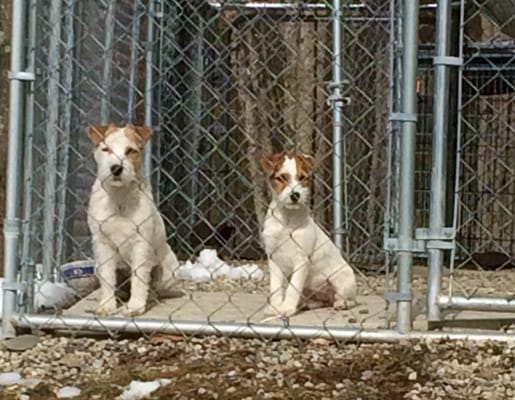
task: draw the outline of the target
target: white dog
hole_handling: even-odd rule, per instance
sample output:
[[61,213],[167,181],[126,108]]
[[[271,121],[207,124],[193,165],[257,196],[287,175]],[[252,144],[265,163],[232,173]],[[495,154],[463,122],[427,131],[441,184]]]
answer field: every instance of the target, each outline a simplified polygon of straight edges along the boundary
[[270,304],[265,310],[265,315],[280,315],[285,317],[293,315],[302,307],[317,308],[331,305],[338,309],[348,308],[351,303],[355,302],[356,292],[356,282],[353,270],[343,258],[338,248],[314,221],[309,208],[309,189],[314,160],[311,156],[279,153],[264,157],[260,161],[263,169],[268,176],[273,195],[264,223],[262,237],[268,259],[270,275]]
[[174,273],[178,266],[177,258],[167,243],[164,222],[154,203],[150,184],[142,178],[142,159],[144,146],[151,137],[152,132],[151,128],[129,125],[122,127],[107,125],[88,127],[88,136],[95,146],[94,157],[97,164],[97,175],[93,186],[89,205],[88,222],[92,235],[94,252],[101,289],[99,314],[108,315],[118,312],[115,294],[117,283],[117,270],[127,271],[130,278],[130,298],[124,311],[125,315],[138,315],[145,312],[150,287],[161,295],[169,290],[174,280]]

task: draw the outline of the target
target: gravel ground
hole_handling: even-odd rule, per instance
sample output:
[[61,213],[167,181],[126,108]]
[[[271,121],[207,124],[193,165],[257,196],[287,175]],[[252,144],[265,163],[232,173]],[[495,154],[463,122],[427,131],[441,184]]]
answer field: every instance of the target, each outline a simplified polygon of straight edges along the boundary
[[484,342],[428,342],[389,344],[367,344],[333,343],[320,339],[308,341],[272,341],[219,338],[212,337],[198,338],[163,335],[133,340],[99,340],[88,338],[42,337],[36,346],[24,352],[0,351],[0,371],[17,371],[25,378],[31,378],[29,387],[22,385],[0,388],[0,399],[53,399],[58,389],[69,384],[81,388],[81,395],[75,399],[115,399],[132,380],[170,379],[172,383],[155,391],[149,399],[299,399],[385,400],[408,399],[515,399],[515,345]]
[[[390,344],[369,344],[333,343],[320,339],[308,341],[265,341],[208,337],[203,339],[170,335],[159,335],[137,339],[101,340],[97,339],[43,336],[35,347],[23,352],[10,352],[0,347],[0,372],[19,372],[28,383],[0,388],[0,399],[54,399],[59,388],[70,385],[79,387],[82,392],[78,399],[116,399],[132,380],[150,381],[161,378],[171,379],[171,383],[152,394],[149,398],[158,399],[340,399],[344,400],[451,399],[515,399],[515,344],[499,344],[487,342],[429,342]],[[514,294],[515,273],[511,271],[486,272],[463,270],[455,274],[456,294],[509,296]],[[188,290],[266,292],[268,288],[267,270],[262,281],[218,279],[206,283],[182,282],[181,287]],[[360,295],[383,295],[385,275],[358,275]],[[414,268],[413,291],[416,296],[424,296],[427,290],[424,268]],[[442,285],[444,290],[449,286],[446,276]],[[395,288],[395,276],[390,279],[391,288]]]

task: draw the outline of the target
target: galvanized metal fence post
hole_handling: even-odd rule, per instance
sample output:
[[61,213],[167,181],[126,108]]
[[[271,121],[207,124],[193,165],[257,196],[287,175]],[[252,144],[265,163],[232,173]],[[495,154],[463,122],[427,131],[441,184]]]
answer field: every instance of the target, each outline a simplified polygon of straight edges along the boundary
[[101,112],[101,123],[106,124],[110,121],[111,93],[113,58],[114,34],[115,24],[116,0],[107,1],[107,8],[105,20],[104,54],[103,57],[104,64],[102,74],[102,85]]
[[45,245],[43,248],[43,280],[50,280],[55,260],[55,237],[56,235],[55,222],[57,176],[58,158],[58,139],[60,111],[59,107],[60,91],[59,93],[60,71],[61,19],[62,0],[53,0],[50,4],[50,15],[49,19],[51,28],[51,33],[49,39],[48,64],[50,65],[47,90],[48,115],[46,125],[45,139],[47,159],[45,169],[44,206],[43,239]]
[[133,5],[133,17],[131,35],[131,44],[129,85],[128,90],[127,122],[132,123],[134,122],[137,90],[138,80],[137,72],[138,62],[138,56],[140,29],[140,7],[139,0],[134,0]]
[[[33,299],[33,294],[31,284],[33,280],[33,272],[34,262],[32,258],[32,253],[33,247],[31,243],[34,226],[32,219],[34,187],[33,177],[34,141],[34,83],[31,84],[25,94],[25,120],[24,133],[23,188],[23,210],[22,215],[23,221],[21,251],[21,275],[26,278],[29,282],[26,288],[25,304],[24,311],[32,311]],[[36,30],[37,0],[30,0],[28,4],[28,19],[26,53],[26,69],[31,72],[35,72],[36,52],[35,44],[36,42]]]
[[8,152],[6,198],[6,211],[4,223],[4,243],[5,247],[4,260],[4,271],[5,279],[3,285],[3,298],[2,337],[11,337],[15,335],[15,329],[12,323],[12,317],[15,311],[17,293],[19,288],[17,284],[18,260],[18,244],[20,233],[20,222],[19,215],[20,209],[19,188],[21,177],[22,164],[23,104],[24,81],[35,79],[33,74],[24,71],[25,50],[24,46],[25,36],[25,15],[26,9],[24,0],[13,1],[12,26],[12,41],[11,66],[9,74],[10,84],[9,113]]
[[403,79],[401,109],[400,121],[401,125],[400,150],[400,175],[399,208],[398,254],[397,289],[398,293],[397,304],[397,328],[399,332],[404,333],[410,331],[412,326],[411,309],[412,303],[411,290],[414,232],[413,226],[414,214],[414,166],[416,122],[416,82],[418,39],[418,22],[419,0],[404,0],[403,15]]
[[342,110],[341,87],[342,83],[341,72],[341,4],[340,0],[333,0],[332,21],[332,82],[331,87],[332,91],[331,96],[332,115],[333,119],[332,123],[333,135],[332,141],[333,143],[333,218],[334,240],[336,245],[341,249],[342,247],[342,206],[343,202],[342,179]]
[[[59,180],[57,198],[57,225],[56,236],[57,236],[54,265],[59,266],[64,260],[66,256],[67,245],[66,228],[66,210],[68,201],[68,178],[70,162],[70,143],[73,111],[72,110],[73,101],[72,94],[73,90],[74,68],[73,55],[75,39],[74,22],[74,12],[76,4],[75,0],[65,0],[63,4],[65,17],[63,22],[65,39],[63,40],[64,48],[62,67],[62,94],[63,98],[60,122],[60,133],[61,139],[59,145],[59,149],[60,153],[59,158],[58,172]],[[61,282],[61,278],[58,267],[54,269],[54,278]]]
[[[147,19],[147,36],[145,50],[145,88],[144,101],[145,105],[144,110],[144,124],[149,127],[153,126],[152,122],[153,88],[153,65],[154,55],[153,51],[154,31],[154,26],[156,15],[156,0],[149,0]],[[144,173],[147,178],[151,180],[152,166],[152,146],[150,142],[145,146],[144,161]],[[158,11],[162,13],[162,8]]]
[[440,245],[430,246],[431,240],[437,245],[444,237],[446,185],[447,126],[449,99],[449,73],[448,66],[453,65],[458,65],[459,59],[448,57],[449,47],[449,34],[451,10],[451,2],[447,0],[439,0],[437,4],[436,19],[436,55],[433,60],[434,70],[432,153],[432,168],[430,198],[429,233],[427,246],[428,256],[428,285],[427,312],[429,321],[440,321],[440,309],[438,303],[438,297],[440,293],[441,281],[441,273],[444,252]]

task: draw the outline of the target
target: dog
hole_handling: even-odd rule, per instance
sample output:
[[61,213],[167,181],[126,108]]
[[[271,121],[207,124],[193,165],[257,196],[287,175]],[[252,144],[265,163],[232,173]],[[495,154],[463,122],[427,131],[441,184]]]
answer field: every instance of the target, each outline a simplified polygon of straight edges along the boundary
[[346,309],[356,302],[356,281],[353,270],[343,258],[338,248],[312,218],[309,206],[309,198],[314,162],[314,158],[307,155],[290,154],[283,152],[261,157],[260,163],[268,178],[272,194],[272,199],[265,217],[262,232],[262,240],[267,254],[270,276],[270,293],[269,304],[264,311],[265,315],[277,315],[288,317],[294,314],[300,309],[308,309],[332,306],[336,309]]
[[175,254],[167,243],[164,222],[153,200],[151,185],[142,176],[142,158],[145,145],[152,137],[152,130],[147,127],[130,125],[119,126],[109,125],[88,127],[88,136],[95,147],[94,156],[97,167],[97,174],[92,189],[88,211],[88,224],[92,235],[93,249],[101,291],[100,306],[97,312],[102,315],[112,315],[118,311],[115,293],[117,286],[117,277],[124,274],[130,278],[130,298],[122,311],[123,315],[132,316],[145,313],[151,287],[159,297],[168,294],[174,283],[174,274],[179,265]]

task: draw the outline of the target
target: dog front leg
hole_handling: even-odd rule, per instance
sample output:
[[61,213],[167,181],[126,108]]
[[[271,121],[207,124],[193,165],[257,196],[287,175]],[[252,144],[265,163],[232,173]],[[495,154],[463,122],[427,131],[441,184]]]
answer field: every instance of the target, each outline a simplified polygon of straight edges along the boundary
[[146,246],[135,246],[132,259],[131,284],[131,294],[125,310],[124,314],[128,316],[133,316],[145,313],[151,277],[151,274],[153,266],[152,260],[153,260]]
[[270,284],[270,292],[269,303],[264,312],[265,315],[277,315],[280,306],[283,301],[284,293],[283,282],[284,284],[284,273],[276,263],[270,258],[269,260]]
[[97,313],[105,316],[113,314],[117,311],[117,306],[115,294],[116,288],[116,272],[120,258],[118,252],[113,248],[107,244],[99,242],[95,244],[94,248],[96,263],[96,273],[99,281],[101,292],[99,306]]
[[308,274],[308,270],[309,260],[305,259],[296,261],[294,265],[294,270],[289,283],[286,289],[283,303],[278,308],[279,314],[285,317],[291,316],[296,313],[304,287]]

